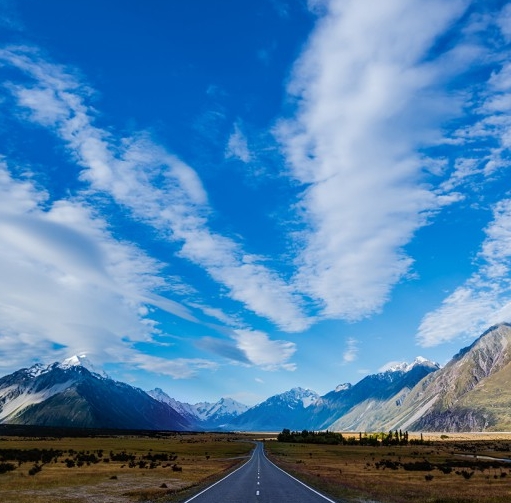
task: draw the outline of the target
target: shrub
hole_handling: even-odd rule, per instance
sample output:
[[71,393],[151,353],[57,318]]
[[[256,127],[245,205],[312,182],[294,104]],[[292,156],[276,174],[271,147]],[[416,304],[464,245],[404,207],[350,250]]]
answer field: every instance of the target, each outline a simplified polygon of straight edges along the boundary
[[40,465],[36,464],[29,470],[28,474],[31,476],[35,476],[36,474],[42,470],[42,468]]
[[0,475],[9,471],[13,471],[15,469],[15,465],[11,463],[2,463],[4,462],[0,463]]

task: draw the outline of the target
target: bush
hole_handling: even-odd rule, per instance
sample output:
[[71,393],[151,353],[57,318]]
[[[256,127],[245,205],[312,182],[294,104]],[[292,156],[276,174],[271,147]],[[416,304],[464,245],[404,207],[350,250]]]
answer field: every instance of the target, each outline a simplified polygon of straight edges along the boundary
[[15,470],[15,465],[11,463],[2,463],[4,462],[0,463],[0,474],[7,473],[7,472]]
[[36,474],[42,470],[42,468],[40,465],[36,464],[29,470],[28,474],[31,476],[35,476]]

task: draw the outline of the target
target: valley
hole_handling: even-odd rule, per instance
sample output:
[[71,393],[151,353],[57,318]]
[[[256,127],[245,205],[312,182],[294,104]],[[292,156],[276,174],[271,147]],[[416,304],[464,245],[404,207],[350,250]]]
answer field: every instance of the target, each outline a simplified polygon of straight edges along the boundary
[[182,497],[190,490],[215,478],[246,460],[253,446],[245,436],[230,434],[157,433],[147,434],[126,434],[106,435],[99,431],[81,437],[0,436],[0,500],[6,503],[89,503],[129,503],[143,501],[166,501],[178,494]]
[[410,434],[411,445],[358,445],[359,434],[343,433],[353,441],[345,445],[326,445],[278,442],[277,435],[268,433],[205,433],[161,432],[137,433],[80,432],[81,436],[38,436],[33,433],[49,433],[31,430],[29,435],[0,435],[0,489],[3,501],[11,503],[138,503],[177,503],[185,501],[247,460],[253,448],[253,440],[263,441],[267,457],[284,470],[337,501],[354,503],[364,501],[383,503],[507,503],[511,496],[511,453],[511,433],[461,434],[428,433],[421,434]]

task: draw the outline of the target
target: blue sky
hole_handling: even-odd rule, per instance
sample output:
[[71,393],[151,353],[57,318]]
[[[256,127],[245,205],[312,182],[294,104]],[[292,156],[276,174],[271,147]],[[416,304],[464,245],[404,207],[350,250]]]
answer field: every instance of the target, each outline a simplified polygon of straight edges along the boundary
[[511,4],[502,1],[338,0],[250,0],[124,1],[4,0],[0,3],[0,371],[2,375],[37,362],[48,363],[83,353],[113,377],[146,389],[160,387],[178,400],[194,402],[229,396],[250,405],[297,385],[326,393],[342,382],[354,382],[394,361],[412,361],[418,354],[442,364],[494,323],[511,320],[511,202],[509,168],[511,137]]

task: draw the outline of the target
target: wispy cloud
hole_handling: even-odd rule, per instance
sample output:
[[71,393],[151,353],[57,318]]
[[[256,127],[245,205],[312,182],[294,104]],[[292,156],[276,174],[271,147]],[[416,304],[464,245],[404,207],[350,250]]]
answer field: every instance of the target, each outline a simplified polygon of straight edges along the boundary
[[[166,284],[159,275],[162,265],[132,244],[118,241],[109,233],[107,223],[95,214],[85,203],[78,200],[60,200],[49,202],[47,194],[37,189],[30,180],[13,180],[5,161],[0,166],[0,273],[3,282],[0,291],[0,322],[2,329],[0,336],[3,357],[0,366],[12,368],[27,362],[27,354],[36,355],[42,362],[55,358],[55,353],[66,357],[71,353],[90,353],[99,362],[109,361],[136,341],[149,341],[155,330],[154,324],[144,306],[149,296],[157,297],[157,291]],[[191,319],[192,315],[187,308],[175,302],[166,307],[175,315]]]
[[129,138],[117,139],[110,133],[94,125],[94,112],[86,103],[90,90],[84,86],[67,70],[42,59],[35,50],[28,48],[11,48],[0,52],[0,59],[20,70],[33,79],[30,83],[12,82],[8,85],[21,110],[25,111],[27,119],[49,128],[66,143],[77,163],[83,167],[81,177],[93,190],[109,194],[116,203],[129,210],[134,218],[150,224],[166,238],[180,245],[178,255],[205,269],[214,280],[228,289],[231,298],[242,303],[248,309],[261,316],[271,320],[284,330],[295,331],[307,328],[312,323],[302,311],[301,298],[278,273],[267,268],[262,258],[245,252],[239,243],[228,237],[212,232],[207,225],[209,210],[207,195],[197,174],[194,170],[143,134]]
[[222,339],[207,337],[200,339],[196,344],[197,347],[210,352],[239,364],[250,366],[256,366],[267,371],[283,370],[294,371],[296,368],[296,364],[290,361],[297,349],[296,344],[290,341],[278,340],[273,340],[265,333],[260,331],[248,329],[235,329],[230,332],[230,339]]
[[[422,346],[432,346],[461,337],[473,337],[479,335],[492,324],[509,320],[511,316],[511,282],[510,278],[511,264],[511,200],[506,198],[496,203],[491,202],[493,217],[485,229],[486,237],[474,262],[475,271],[469,279],[446,298],[438,308],[424,316],[418,330],[417,339]],[[497,26],[504,42],[499,53],[500,68],[492,71],[488,79],[473,97],[473,113],[475,120],[455,130],[449,139],[455,144],[462,147],[461,154],[456,160],[453,174],[445,183],[450,187],[473,187],[477,191],[482,184],[495,183],[501,171],[506,175],[511,157],[511,69],[509,48],[506,44],[511,40],[507,20],[511,14],[511,5],[506,5],[502,11],[484,18],[483,28],[493,29]]]
[[458,196],[446,194],[425,183],[424,167],[428,164],[420,150],[441,140],[441,124],[460,113],[461,101],[443,89],[445,84],[476,56],[477,51],[469,48],[440,55],[434,55],[433,47],[437,40],[463,13],[469,2],[464,0],[446,3],[439,0],[430,2],[395,0],[379,4],[362,0],[334,0],[313,34],[306,50],[297,63],[289,90],[298,102],[295,118],[278,124],[277,133],[289,162],[290,175],[305,186],[299,206],[307,228],[301,236],[302,251],[296,261],[298,272],[295,278],[300,289],[321,304],[323,316],[356,320],[379,311],[387,300],[392,287],[409,272],[413,259],[405,254],[404,247],[438,208],[457,200]]
[[346,342],[346,347],[343,353],[343,363],[350,363],[357,360],[359,348],[358,347],[358,341],[353,338],[349,338]]
[[249,330],[236,330],[234,336],[238,349],[244,353],[246,357],[251,363],[260,367],[265,370],[278,370],[280,369],[292,371],[296,369],[296,365],[288,361],[296,351],[296,346],[292,341],[272,340],[264,332]]
[[417,338],[419,343],[423,346],[433,346],[456,338],[460,336],[471,337],[479,335],[489,326],[499,322],[509,321],[511,314],[511,200],[505,200],[498,203],[494,210],[494,219],[485,231],[487,236],[483,244],[477,259],[480,265],[476,273],[463,285],[459,287],[443,301],[441,306],[436,310],[427,314],[423,319],[419,328]]
[[170,359],[148,355],[138,352],[134,352],[130,355],[126,355],[124,362],[146,371],[170,376],[174,379],[189,379],[195,376],[201,370],[214,371],[218,369],[218,364],[209,360],[201,359],[194,359],[180,358]]
[[240,160],[245,163],[249,163],[252,159],[252,156],[248,146],[248,142],[246,137],[242,131],[238,123],[234,123],[234,129],[228,140],[228,141],[225,153],[226,158],[235,158]]

